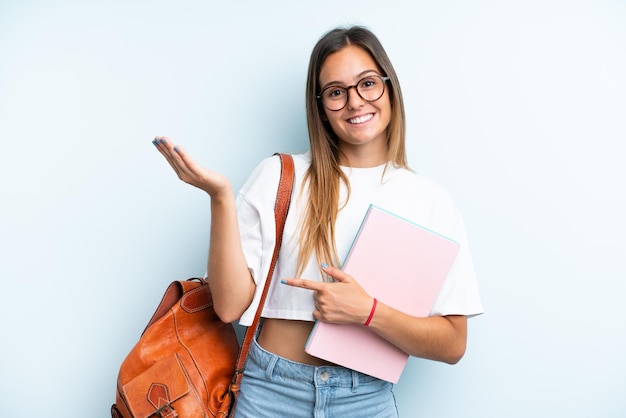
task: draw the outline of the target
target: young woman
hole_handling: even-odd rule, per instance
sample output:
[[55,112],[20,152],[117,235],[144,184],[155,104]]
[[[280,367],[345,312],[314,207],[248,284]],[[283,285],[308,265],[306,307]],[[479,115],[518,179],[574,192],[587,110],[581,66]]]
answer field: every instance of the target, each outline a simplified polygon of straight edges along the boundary
[[[286,223],[283,242],[269,295],[264,308],[262,328],[250,352],[235,413],[235,417],[398,417],[391,383],[325,362],[307,354],[304,347],[315,320],[337,323],[365,323],[372,313],[368,327],[410,355],[454,364],[464,355],[467,336],[467,316],[479,314],[482,310],[463,223],[448,194],[437,184],[408,170],[405,153],[405,116],[400,86],[391,62],[376,36],[363,27],[334,29],[323,36],[312,51],[306,89],[307,118],[311,150],[307,153],[294,156],[296,176],[295,192]],[[280,167],[278,157],[267,158],[258,165],[236,198],[228,180],[219,174],[199,166],[180,148],[164,137],[156,137],[154,143],[182,180],[210,194],[212,216],[207,275],[218,315],[225,323],[239,320],[244,326],[251,323],[268,270],[275,239],[273,208]],[[368,207],[372,203],[453,239],[461,244],[461,248],[430,317],[424,318],[411,317],[380,302],[373,308],[373,298],[358,285],[358,277],[349,277],[338,268],[348,251]]]

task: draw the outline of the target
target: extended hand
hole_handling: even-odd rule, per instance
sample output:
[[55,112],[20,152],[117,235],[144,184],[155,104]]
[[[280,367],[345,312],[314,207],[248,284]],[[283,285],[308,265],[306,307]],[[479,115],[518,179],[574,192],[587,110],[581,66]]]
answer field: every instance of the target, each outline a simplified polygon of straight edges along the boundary
[[166,136],[156,136],[153,143],[159,151],[166,159],[181,180],[189,184],[207,192],[213,199],[225,192],[231,192],[232,190],[229,180],[224,176],[219,173],[206,169],[198,165],[192,158],[188,156],[180,146],[175,146]]
[[372,304],[372,299],[357,282],[354,278],[335,267],[326,267],[322,266],[322,270],[327,274],[334,278],[335,282],[326,283],[296,278],[282,280],[283,284],[306,289],[312,290],[316,308],[313,312],[313,317],[324,322],[348,324],[346,323],[358,323],[363,324],[366,320],[369,314]]

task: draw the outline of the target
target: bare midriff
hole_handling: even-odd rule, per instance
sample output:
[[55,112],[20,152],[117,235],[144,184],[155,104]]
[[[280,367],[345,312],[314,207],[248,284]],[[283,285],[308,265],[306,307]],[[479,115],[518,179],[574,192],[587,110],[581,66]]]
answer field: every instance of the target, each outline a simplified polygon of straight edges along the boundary
[[333,364],[312,356],[305,352],[304,347],[315,322],[278,319],[264,318],[262,328],[258,340],[259,345],[266,350],[281,357],[297,362],[316,366],[333,365]]

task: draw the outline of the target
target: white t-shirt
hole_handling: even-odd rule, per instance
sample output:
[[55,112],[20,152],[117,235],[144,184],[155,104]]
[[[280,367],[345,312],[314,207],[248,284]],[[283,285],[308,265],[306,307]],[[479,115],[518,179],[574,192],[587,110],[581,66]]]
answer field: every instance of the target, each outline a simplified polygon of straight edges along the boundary
[[[389,164],[371,168],[358,168],[342,167],[349,179],[351,188],[350,199],[338,215],[335,232],[339,260],[344,260],[370,204],[374,204],[422,226],[455,240],[460,244],[460,250],[430,315],[476,315],[483,312],[463,222],[448,193],[438,184],[408,170],[395,168]],[[275,242],[274,206],[280,171],[280,158],[271,157],[261,161],[237,195],[237,208],[241,239],[246,260],[257,286],[253,301],[240,320],[241,325],[250,325],[254,317],[269,268]],[[294,193],[286,222],[281,249],[268,296],[262,313],[262,317],[313,321],[314,300],[311,291],[280,284],[281,278],[295,278],[298,251],[299,225],[308,198],[308,190],[301,191],[303,177],[310,164],[310,153],[294,155],[295,175]],[[331,264],[330,260],[318,260],[313,255],[300,278],[322,281],[318,263],[325,262]],[[341,203],[346,199],[346,188],[342,184]]]

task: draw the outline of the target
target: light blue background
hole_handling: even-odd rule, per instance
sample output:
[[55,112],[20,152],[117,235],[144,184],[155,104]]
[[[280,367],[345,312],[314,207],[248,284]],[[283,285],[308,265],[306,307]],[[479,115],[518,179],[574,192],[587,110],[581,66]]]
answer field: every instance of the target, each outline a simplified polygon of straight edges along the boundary
[[487,314],[471,320],[467,356],[455,367],[412,358],[396,390],[401,417],[626,417],[626,313],[624,153],[626,130],[626,7],[622,1],[543,0],[511,1],[325,1],[158,1],[56,2],[0,0],[0,217],[0,345],[0,415],[15,417],[53,416],[66,418],[109,417],[119,365],[136,341],[169,282],[204,273],[210,216],[208,197],[178,180],[150,142],[155,134],[170,135],[202,163],[228,175],[237,189],[260,159],[276,151],[297,152],[307,148],[303,93],[309,52],[321,34],[337,24],[364,23],[379,35],[397,69],[407,102],[409,162],[415,170],[444,184],[452,193],[465,217]]

